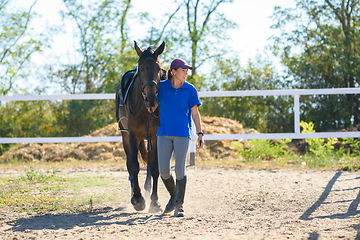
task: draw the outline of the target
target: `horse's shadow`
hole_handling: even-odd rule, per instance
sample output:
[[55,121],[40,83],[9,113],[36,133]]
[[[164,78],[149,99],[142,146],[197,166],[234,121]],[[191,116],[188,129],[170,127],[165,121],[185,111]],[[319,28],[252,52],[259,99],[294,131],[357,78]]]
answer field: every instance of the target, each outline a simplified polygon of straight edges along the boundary
[[[106,207],[90,213],[80,213],[58,214],[47,214],[30,218],[21,218],[8,223],[10,225],[14,225],[6,231],[42,230],[57,230],[61,229],[66,230],[72,229],[76,227],[99,226],[103,226],[115,224],[120,225],[128,225],[145,224],[150,221],[162,219],[163,215],[153,215],[145,214],[140,212],[136,212],[132,213],[124,212],[125,207],[122,207],[115,209],[111,207]],[[117,218],[127,218],[123,221],[113,221]]]
[[[352,190],[359,189],[360,187],[338,190],[332,190],[333,187],[337,180],[338,181],[348,181],[352,179],[340,180],[338,180],[342,173],[343,172],[337,172],[329,182],[325,188],[324,192],[322,193],[317,201],[301,215],[299,219],[304,220],[311,220],[315,218],[319,218],[344,219],[356,216],[360,213],[357,209],[360,203],[360,190],[357,196],[354,200],[349,200],[339,201],[342,202],[351,202],[347,211],[348,212],[341,213],[322,216],[316,216],[312,217],[312,215],[321,205],[326,204],[332,204],[326,201],[327,198],[332,191],[334,192],[337,191],[343,191],[345,195],[347,190],[348,191]],[[354,179],[359,179],[358,177]]]

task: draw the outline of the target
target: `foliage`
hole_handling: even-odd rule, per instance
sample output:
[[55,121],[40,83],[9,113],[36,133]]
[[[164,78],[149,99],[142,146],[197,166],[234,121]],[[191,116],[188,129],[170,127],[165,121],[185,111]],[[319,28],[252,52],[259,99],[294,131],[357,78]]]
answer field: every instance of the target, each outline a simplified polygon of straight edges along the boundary
[[186,42],[189,42],[191,53],[191,65],[193,66],[192,75],[197,75],[197,68],[210,59],[219,56],[224,55],[227,49],[225,48],[220,48],[216,52],[213,47],[223,42],[229,39],[226,33],[227,30],[234,28],[238,25],[226,18],[224,14],[220,14],[217,10],[221,4],[232,3],[234,0],[212,0],[207,5],[198,0],[186,0],[185,3],[187,31],[188,36]]
[[236,147],[240,150],[240,155],[246,159],[246,161],[250,161],[255,159],[260,160],[265,160],[267,161],[276,160],[280,158],[288,158],[293,154],[287,150],[288,148],[287,144],[292,140],[287,139],[281,140],[276,142],[271,140],[265,139],[260,139],[258,140],[251,140],[247,143],[248,147],[246,147],[239,141],[235,141],[230,144]]
[[230,51],[226,46],[226,42],[230,41],[228,31],[237,27],[237,24],[230,20],[223,14],[220,13],[219,8],[225,4],[231,4],[234,0],[212,0],[208,1],[194,0],[186,0],[181,3],[177,3],[179,7],[172,13],[167,15],[167,22],[158,26],[153,25],[149,32],[149,36],[145,38],[147,42],[155,42],[159,40],[159,35],[163,36],[163,40],[167,42],[167,50],[163,56],[166,61],[170,62],[175,58],[184,58],[193,68],[190,75],[187,80],[193,84],[199,89],[204,88],[204,78],[200,73],[199,69],[210,67],[210,62],[217,58],[224,55]]
[[[79,43],[78,53],[80,61],[72,64],[62,64],[59,69],[52,69],[49,74],[53,82],[59,84],[64,92],[71,93],[114,93],[123,73],[133,68],[137,63],[137,57],[136,53],[128,42],[126,23],[126,19],[127,13],[131,7],[130,1],[107,0],[99,1],[92,1],[85,5],[79,0],[64,1],[67,10],[61,12],[64,19],[68,19],[72,21],[76,24]],[[105,126],[114,121],[115,101],[64,101],[54,106],[54,114],[56,117],[56,123],[59,127],[61,132],[59,136],[77,136],[87,134],[97,129]],[[120,37],[121,41],[113,41]]]
[[27,76],[30,70],[27,68],[30,64],[30,57],[36,52],[40,52],[47,41],[47,36],[44,34],[36,34],[31,30],[29,26],[31,22],[37,15],[31,11],[36,2],[36,0],[34,2],[28,10],[23,10],[19,8],[15,10],[9,9],[9,1],[5,0],[0,0],[0,58],[0,95],[6,95],[12,91],[16,91],[15,84],[15,80]]
[[[243,97],[227,97],[207,98],[203,100],[203,104],[201,108],[201,113],[210,116],[220,116],[236,120],[242,123],[245,127],[254,128],[261,132],[293,132],[293,98],[289,96],[255,96],[253,97],[245,96]],[[276,73],[272,64],[263,60],[259,59],[254,63],[249,61],[247,68],[242,68],[239,59],[218,59],[216,66],[211,73],[210,78],[211,80],[208,85],[209,89],[213,91],[218,91],[222,90],[226,91],[249,90],[266,90],[282,88],[289,84],[285,81],[281,81],[279,76]]]
[[[351,155],[349,156],[354,157],[355,157],[360,155],[360,141],[357,140],[353,138],[342,138],[344,144],[348,144],[350,147],[351,151]],[[350,151],[349,152],[350,154]]]
[[[61,85],[62,89],[68,93],[95,93],[104,91],[115,92],[116,86],[124,72],[133,68],[136,64],[137,57],[135,51],[129,49],[125,39],[126,38],[124,12],[129,10],[130,6],[128,1],[107,0],[99,1],[90,1],[87,5],[83,5],[81,1],[76,0],[64,1],[67,11],[61,11],[63,18],[71,20],[76,24],[79,43],[79,48],[77,49],[78,55],[81,60],[72,64],[63,64],[60,69],[56,69],[52,74],[52,81]],[[113,40],[119,38],[117,33],[121,30],[121,43]]]
[[[354,139],[346,138],[342,138],[342,144],[351,146],[349,150],[346,150],[342,145],[337,151],[334,146],[339,142],[339,138],[329,138],[325,139],[313,138],[309,138],[304,141],[309,144],[309,152],[304,160],[305,160],[307,166],[312,167],[339,166],[341,169],[348,170],[356,169],[360,167],[358,156],[359,149],[360,145],[360,141]],[[300,125],[303,128],[302,133],[315,133],[313,122],[307,123],[301,120]]]
[[49,181],[55,178],[56,172],[57,172],[56,169],[53,170],[47,174],[45,174],[41,171],[38,170],[33,167],[28,168],[30,169],[25,169],[25,175],[20,177],[21,180],[25,181],[38,182],[42,182]]
[[53,112],[56,117],[55,122],[56,126],[59,128],[59,132],[57,132],[57,136],[64,136],[68,137],[75,136],[82,136],[87,134],[98,129],[106,126],[111,123],[113,123],[115,118],[115,114],[111,114],[110,110],[113,106],[113,102],[108,100],[95,100],[87,101],[75,100],[70,101],[64,101],[58,104],[54,105]]
[[[286,66],[288,75],[293,79],[294,87],[314,89],[321,88],[332,88],[359,87],[360,72],[358,66],[360,62],[359,49],[360,34],[359,29],[359,0],[341,1],[319,1],[295,0],[296,8],[285,9],[276,8],[272,17],[275,22],[272,28],[280,31],[280,36],[274,36],[273,52],[282,58],[282,63]],[[360,104],[358,95],[350,94],[346,95],[325,95],[305,96],[301,98],[301,109],[303,113],[302,119],[307,122],[315,122],[318,131],[326,131],[330,129],[347,128],[360,123],[359,109]]]
[[[63,0],[62,16],[64,21],[70,21],[75,26],[76,56],[68,62],[47,66],[48,74],[44,81],[54,83],[61,87],[58,93],[114,93],[123,73],[137,65],[137,57],[130,39],[128,19],[151,22],[151,28],[140,29],[148,34],[145,38],[138,41],[143,48],[157,44],[162,40],[166,41],[167,50],[161,57],[167,67],[174,57],[180,57],[185,59],[195,67],[189,79],[200,90],[224,91],[310,88],[359,87],[359,62],[359,20],[358,1],[349,0],[347,5],[340,2],[295,0],[296,9],[276,8],[273,15],[274,24],[272,28],[280,31],[280,35],[273,37],[273,52],[281,57],[287,76],[282,76],[276,70],[273,64],[262,56],[248,63],[245,67],[241,66],[239,56],[231,57],[227,44],[229,40],[228,30],[235,29],[237,25],[220,12],[220,7],[233,2],[232,0],[214,0],[204,1],[196,0],[174,1],[175,9],[151,18],[147,12],[131,14],[131,0],[107,0],[95,1]],[[114,101],[95,100],[93,101],[53,101],[9,102],[0,104],[0,133],[2,137],[67,136],[85,135],[114,121],[115,106]],[[45,33],[36,34],[29,24],[38,16],[32,12],[32,7],[26,11],[19,8],[12,12],[6,8],[7,1],[0,1],[0,20],[2,28],[0,32],[2,59],[0,90],[1,94],[46,94],[46,89],[38,89],[33,92],[14,90],[14,82],[16,78],[28,76],[27,68],[32,64],[30,56],[44,48],[49,40]],[[240,121],[245,127],[254,128],[262,133],[281,132],[293,132],[293,96],[243,96],[242,97],[210,98],[202,99],[203,104],[200,110],[203,115],[224,117]],[[315,95],[301,97],[301,118],[307,122],[313,122],[315,131],[327,131],[331,129],[347,128],[358,122],[359,99],[357,95]],[[325,159],[331,150],[333,141],[309,140],[310,152],[313,156]],[[353,140],[343,140],[344,145],[337,150],[334,158],[355,157],[359,152],[357,141]],[[210,69],[209,73],[200,75],[200,69]],[[7,149],[9,145],[0,145],[0,153]]]
[[[334,148],[333,144],[337,143],[338,139],[339,138],[327,138],[327,140],[325,143],[325,139],[319,138],[310,138],[305,140],[305,142],[309,144],[310,152],[310,153],[314,154],[317,158],[322,159],[328,158],[332,153]],[[301,120],[300,125],[303,128],[302,133],[315,133],[314,126],[313,122],[307,123]]]
[[[339,169],[347,171],[356,170],[360,170],[360,160],[359,156],[360,146],[360,141],[352,138],[344,138],[340,141],[342,146],[337,149],[335,148],[335,144],[339,144],[339,139],[335,138],[320,139],[316,138],[310,138],[305,140],[310,150],[304,156],[298,156],[289,150],[288,145],[291,141],[287,140],[276,141],[272,140],[250,140],[246,143],[242,143],[241,141],[234,141],[230,143],[240,151],[240,156],[245,159],[245,163],[247,164],[263,162],[275,162],[275,166],[279,166],[286,167],[288,163],[296,164],[298,166],[313,168],[320,168]],[[303,121],[300,124],[303,129],[301,133],[315,133],[313,122],[307,123]],[[345,148],[344,146],[348,146],[350,148]]]
[[12,101],[0,105],[0,122],[3,124],[0,124],[0,136],[5,137],[24,137],[47,136],[55,136],[52,134],[56,134],[57,128],[54,124],[55,118],[52,112],[53,103],[49,101],[20,101],[16,102]]

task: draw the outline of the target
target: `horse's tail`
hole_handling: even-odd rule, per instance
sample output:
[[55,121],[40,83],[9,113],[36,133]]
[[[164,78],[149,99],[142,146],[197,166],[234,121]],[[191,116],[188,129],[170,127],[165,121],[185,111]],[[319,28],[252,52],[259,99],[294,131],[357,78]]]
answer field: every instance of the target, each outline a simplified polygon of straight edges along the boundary
[[146,164],[147,162],[147,155],[148,151],[144,141],[143,139],[140,143],[139,148],[141,156],[141,157]]

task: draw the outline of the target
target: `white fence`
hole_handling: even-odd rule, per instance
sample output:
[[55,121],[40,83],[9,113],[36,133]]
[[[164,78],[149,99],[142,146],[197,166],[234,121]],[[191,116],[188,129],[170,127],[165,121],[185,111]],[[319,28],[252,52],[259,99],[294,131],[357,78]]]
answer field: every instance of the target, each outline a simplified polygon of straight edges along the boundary
[[[226,140],[249,139],[282,139],[289,138],[294,139],[317,138],[340,137],[338,138],[347,137],[355,138],[360,137],[360,132],[328,132],[306,133],[300,133],[300,108],[299,95],[319,95],[342,94],[360,94],[360,88],[336,88],[334,89],[305,89],[283,90],[264,90],[242,91],[229,91],[207,92],[199,92],[199,97],[234,97],[257,96],[279,96],[290,95],[294,96],[294,133],[280,133],[258,134],[208,134],[204,136],[204,140]],[[115,94],[75,94],[71,95],[33,95],[11,96],[0,96],[0,101],[28,101],[51,100],[104,100],[115,99]],[[56,143],[65,142],[113,142],[122,141],[121,137],[62,137],[64,138],[54,137],[39,138],[0,138],[0,143],[48,143],[52,142]],[[196,138],[195,134],[192,138]]]
[[[360,138],[360,132],[328,132],[306,133],[300,133],[300,106],[299,95],[319,95],[342,94],[360,94],[360,88],[336,88],[334,89],[305,89],[283,90],[264,90],[242,91],[230,91],[208,92],[199,92],[199,97],[234,97],[257,96],[279,96],[290,95],[294,96],[294,133],[243,134],[207,134],[204,136],[204,140],[227,140],[250,139],[294,139],[317,138],[323,138],[336,137],[341,138],[345,137],[356,138]],[[45,143],[84,142],[118,142],[123,140],[120,136],[112,137],[52,137],[18,138],[0,138],[0,143]],[[72,95],[35,95],[13,96],[0,96],[0,101],[28,101],[51,100],[97,100],[102,99],[104,100],[115,99],[115,94],[76,94]],[[196,136],[194,133],[191,140],[193,140],[190,149],[190,158],[193,158],[196,150],[195,145]]]
[[[287,138],[294,139],[317,138],[340,137],[338,138],[347,137],[355,138],[360,137],[360,132],[328,132],[306,133],[300,133],[300,110],[299,95],[318,95],[341,94],[360,94],[360,88],[337,88],[335,89],[305,89],[283,90],[264,90],[242,91],[230,91],[208,92],[199,92],[199,97],[233,97],[256,96],[275,96],[294,95],[294,133],[279,133],[257,134],[208,134],[204,136],[204,140],[226,140],[249,139],[283,139]],[[115,137],[51,137],[19,138],[0,138],[0,143],[43,143],[84,142],[115,142],[122,141],[121,137]],[[115,94],[75,94],[71,95],[33,95],[11,96],[0,96],[0,101],[28,101],[51,100],[104,100],[115,99]],[[196,135],[192,137],[195,139]]]

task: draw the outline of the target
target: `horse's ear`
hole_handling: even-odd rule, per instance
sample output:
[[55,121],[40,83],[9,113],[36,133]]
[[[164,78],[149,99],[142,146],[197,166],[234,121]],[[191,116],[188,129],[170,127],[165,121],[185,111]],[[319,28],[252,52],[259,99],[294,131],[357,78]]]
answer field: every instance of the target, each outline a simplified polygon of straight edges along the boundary
[[136,41],[134,41],[134,47],[139,57],[141,57],[141,56],[143,52],[143,51],[138,45]]
[[163,41],[161,45],[158,47],[154,53],[157,57],[158,56],[163,53],[163,52],[165,48],[165,42]]

